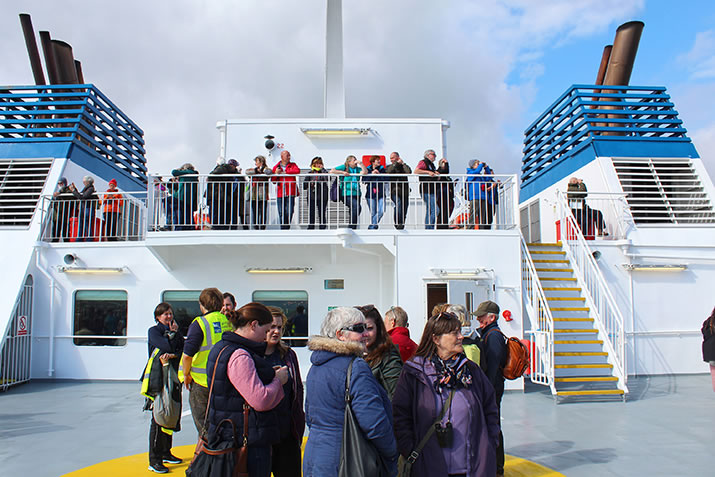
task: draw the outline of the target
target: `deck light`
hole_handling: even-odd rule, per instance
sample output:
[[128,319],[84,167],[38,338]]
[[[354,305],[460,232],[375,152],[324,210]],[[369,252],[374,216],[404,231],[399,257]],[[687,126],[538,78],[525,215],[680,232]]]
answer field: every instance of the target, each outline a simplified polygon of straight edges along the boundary
[[367,136],[371,129],[372,128],[301,128],[301,131],[308,136],[322,136],[335,137],[358,136]]
[[440,269],[431,269],[432,273],[440,277],[445,278],[479,278],[483,271],[484,270],[479,268],[475,269],[456,270]]
[[70,274],[117,274],[126,272],[126,267],[69,267],[63,266],[59,267],[59,271]]
[[261,274],[299,274],[311,272],[313,268],[307,267],[294,267],[290,268],[246,268],[246,273]]
[[665,271],[683,271],[687,269],[687,265],[683,264],[623,264],[624,269],[631,271],[652,271],[656,272]]

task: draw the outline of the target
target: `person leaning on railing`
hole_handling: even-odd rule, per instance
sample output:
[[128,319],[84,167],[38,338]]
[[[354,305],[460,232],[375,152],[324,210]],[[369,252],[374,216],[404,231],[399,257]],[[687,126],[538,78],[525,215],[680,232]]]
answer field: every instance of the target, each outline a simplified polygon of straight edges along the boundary
[[53,224],[51,242],[63,241],[70,238],[70,227],[69,229],[70,218],[75,216],[76,212],[75,207],[74,197],[68,183],[66,178],[62,177],[58,180],[57,189],[53,194],[52,209]]
[[253,229],[265,230],[268,218],[267,207],[269,196],[268,183],[269,185],[269,177],[272,173],[271,169],[267,166],[266,159],[263,155],[259,155],[254,158],[255,167],[246,170],[246,175],[250,176],[251,183],[250,190],[250,222]]
[[271,180],[277,182],[276,194],[277,198],[277,205],[280,227],[283,230],[290,229],[295,207],[295,199],[299,194],[296,179],[294,175],[300,174],[300,169],[295,163],[291,162],[291,153],[284,149],[281,153],[281,160],[273,167],[272,171],[274,175]]
[[102,206],[104,218],[104,235],[107,241],[117,241],[123,203],[123,196],[118,192],[116,179],[109,180],[109,187],[102,200]]
[[83,179],[83,188],[81,192],[77,191],[76,187],[73,182],[69,187],[75,198],[79,200],[78,217],[79,222],[78,229],[78,241],[83,242],[94,235],[94,226],[96,210],[98,203],[98,197],[95,190],[93,177],[86,175]]
[[436,198],[437,204],[437,229],[449,229],[449,220],[455,205],[454,196],[454,185],[452,180],[449,176],[450,169],[448,161],[445,158],[441,158],[437,170],[439,172],[437,194]]
[[[390,195],[394,205],[394,220],[395,228],[399,230],[404,229],[409,203],[409,196],[410,192],[409,179],[405,176],[391,178]],[[410,166],[404,163],[398,152],[392,152],[390,155],[391,164],[385,168],[388,174],[397,174],[406,175],[412,173]]]
[[380,156],[374,155],[370,157],[370,166],[367,168],[366,173],[362,178],[363,182],[367,183],[365,198],[366,198],[371,214],[371,223],[368,229],[378,229],[380,220],[384,214],[386,189],[388,186],[387,182],[389,179],[385,177],[386,172],[385,167],[380,164],[381,160]]
[[339,179],[339,200],[343,202],[348,208],[350,216],[350,222],[349,227],[352,229],[357,229],[361,207],[360,201],[361,197],[360,180],[360,176],[365,174],[367,171],[363,163],[358,164],[357,158],[353,155],[348,155],[344,164],[337,166],[330,171],[331,174],[336,174],[346,176]]
[[327,207],[329,199],[329,190],[330,178],[327,171],[324,167],[323,161],[321,157],[317,156],[312,159],[310,166],[312,168],[303,181],[303,189],[307,191],[308,196],[309,218],[309,224],[308,229],[315,229],[316,219],[316,211],[319,219],[319,229],[327,229]]
[[192,225],[194,212],[198,209],[198,172],[191,163],[185,163],[178,169],[172,170],[172,175],[179,181],[174,191],[175,205],[177,209],[175,215],[178,220],[176,230],[190,230],[194,228]]
[[425,229],[434,229],[439,211],[437,203],[437,187],[436,180],[438,182],[440,173],[434,164],[437,155],[433,149],[427,149],[424,154],[422,160],[417,164],[414,173],[422,176],[419,178],[420,184],[420,190],[425,206]]
[[587,188],[583,180],[575,177],[570,177],[567,187],[567,199],[575,219],[581,230],[583,235],[594,235],[591,225],[595,226],[595,232],[600,236],[608,235],[605,229],[605,223],[602,212],[598,210],[590,208],[586,203],[586,199],[588,195]]

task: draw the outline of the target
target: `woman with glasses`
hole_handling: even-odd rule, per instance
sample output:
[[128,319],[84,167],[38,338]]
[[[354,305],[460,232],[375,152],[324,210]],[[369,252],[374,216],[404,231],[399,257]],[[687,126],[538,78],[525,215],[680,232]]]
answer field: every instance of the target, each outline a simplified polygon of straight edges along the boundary
[[[443,312],[428,319],[415,357],[404,365],[393,399],[394,424],[399,453],[406,458],[414,452],[419,454],[412,467],[411,476],[494,476],[496,472],[496,447],[500,429],[494,390],[481,369],[463,355],[461,323],[453,313]],[[427,436],[427,441],[421,449],[417,446]]]
[[366,346],[367,352],[364,358],[370,367],[374,376],[392,399],[403,366],[399,350],[392,341],[386,330],[385,324],[379,311],[372,305],[356,307],[365,315],[367,338]]
[[303,189],[307,191],[308,195],[309,217],[309,224],[308,229],[315,229],[316,219],[316,211],[319,221],[319,229],[323,230],[327,228],[327,207],[329,200],[330,177],[328,175],[328,171],[324,167],[322,157],[316,156],[312,160],[310,165],[311,169],[303,182]]
[[271,326],[266,336],[266,359],[274,368],[287,366],[289,373],[288,382],[283,385],[284,397],[275,409],[278,418],[280,437],[280,442],[272,446],[272,472],[275,477],[301,477],[301,445],[305,427],[305,415],[303,409],[303,385],[296,353],[281,340],[287,319],[281,308],[268,306],[273,318]]
[[355,308],[339,307],[328,312],[321,326],[320,335],[311,337],[307,345],[313,352],[311,358],[312,366],[308,374],[306,384],[306,421],[310,430],[304,456],[303,473],[304,477],[323,476],[337,476],[340,464],[345,410],[345,389],[348,366],[352,363],[351,379],[349,385],[353,412],[365,437],[375,446],[391,476],[396,474],[397,453],[394,435],[391,406],[387,394],[374,377],[368,365],[362,358],[367,340],[366,321],[362,313]]

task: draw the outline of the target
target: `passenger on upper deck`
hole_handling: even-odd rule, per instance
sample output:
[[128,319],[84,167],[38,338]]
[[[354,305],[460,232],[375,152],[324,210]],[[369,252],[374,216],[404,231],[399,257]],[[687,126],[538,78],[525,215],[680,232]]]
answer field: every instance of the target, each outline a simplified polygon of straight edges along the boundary
[[567,200],[577,223],[581,229],[582,233],[589,236],[595,235],[604,236],[609,234],[605,230],[605,223],[602,212],[591,208],[586,204],[586,200],[588,193],[586,186],[582,179],[571,177],[567,186]]
[[443,157],[439,162],[439,166],[437,170],[440,175],[438,178],[438,184],[436,200],[437,204],[437,229],[449,229],[449,220],[455,205],[454,198],[454,185],[452,180],[449,176],[449,162]]
[[378,229],[378,225],[384,213],[386,188],[390,185],[386,182],[390,179],[384,176],[386,173],[385,167],[380,164],[381,160],[380,156],[374,155],[370,159],[370,165],[367,169],[366,173],[362,178],[363,182],[367,183],[366,193],[365,195],[371,214],[371,224],[367,229]]
[[425,206],[425,229],[434,229],[439,211],[437,200],[437,185],[434,181],[438,181],[440,173],[433,163],[436,158],[436,152],[432,149],[427,149],[424,154],[423,159],[418,163],[414,173],[427,177],[420,177],[420,190]]
[[212,228],[218,230],[234,229],[244,214],[243,199],[244,194],[242,184],[245,183],[245,178],[237,176],[240,172],[237,161],[233,159],[227,162],[224,158],[219,157],[217,165],[212,171],[207,179],[206,198],[210,208]]
[[272,171],[274,175],[278,175],[280,177],[274,177],[270,180],[278,182],[277,189],[277,205],[280,227],[282,229],[290,229],[295,206],[295,197],[299,195],[296,179],[295,177],[286,177],[286,174],[295,175],[300,173],[300,169],[295,163],[291,162],[291,155],[289,151],[285,150],[281,152],[281,161],[274,166]]
[[186,163],[178,169],[172,170],[172,176],[177,178],[178,184],[173,193],[176,200],[175,205],[176,210],[174,214],[177,219],[176,230],[189,230],[193,229],[192,223],[194,213],[198,208],[198,172],[191,163]]
[[70,234],[69,223],[71,217],[75,216],[75,205],[73,199],[74,197],[65,177],[61,177],[58,182],[57,189],[53,194],[52,209],[53,222],[52,241],[63,241],[69,238]]
[[470,224],[477,228],[486,229],[490,229],[493,221],[495,200],[497,192],[497,183],[493,181],[492,175],[492,171],[486,163],[474,159],[470,161],[467,170],[467,193],[470,204]]
[[[392,200],[394,204],[394,220],[395,228],[399,230],[404,229],[407,211],[409,206],[409,195],[410,191],[409,180],[406,176],[392,178],[390,192]],[[406,175],[412,173],[410,166],[404,163],[398,152],[392,152],[390,155],[391,164],[385,168],[388,174],[402,174]]]
[[265,230],[268,215],[267,211],[267,207],[269,196],[268,183],[269,179],[268,176],[272,174],[271,168],[267,167],[266,159],[263,155],[259,155],[254,158],[255,167],[246,170],[246,174],[251,177],[250,198],[251,202],[250,213],[251,216],[250,221],[253,229]]
[[316,211],[318,216],[320,229],[326,229],[327,225],[327,207],[329,199],[329,190],[330,178],[327,171],[324,167],[323,161],[321,157],[317,156],[311,160],[311,169],[308,176],[304,178],[303,187],[308,193],[309,221],[308,229],[314,229],[316,221]]
[[94,178],[90,176],[84,176],[83,181],[84,188],[79,193],[74,183],[70,184],[70,189],[75,198],[80,200],[78,212],[78,241],[83,242],[94,235],[93,231],[98,198],[94,186]]
[[348,155],[344,164],[337,166],[330,171],[330,173],[342,175],[347,177],[340,178],[339,187],[339,200],[343,202],[349,210],[350,216],[350,222],[349,227],[352,229],[357,229],[361,207],[360,200],[361,196],[360,181],[360,175],[364,175],[367,171],[365,167],[361,162],[358,166],[358,159],[353,155]]
[[118,192],[116,179],[109,180],[109,187],[102,200],[104,220],[104,235],[107,241],[118,241],[119,227],[123,205],[123,195]]

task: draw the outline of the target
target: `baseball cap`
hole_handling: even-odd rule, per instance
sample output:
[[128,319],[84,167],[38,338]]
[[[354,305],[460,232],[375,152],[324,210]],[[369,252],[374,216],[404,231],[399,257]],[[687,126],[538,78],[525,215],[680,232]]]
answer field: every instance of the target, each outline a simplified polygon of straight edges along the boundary
[[480,317],[485,315],[491,313],[498,315],[500,311],[499,306],[495,302],[491,301],[483,301],[478,307],[475,313],[475,316]]

